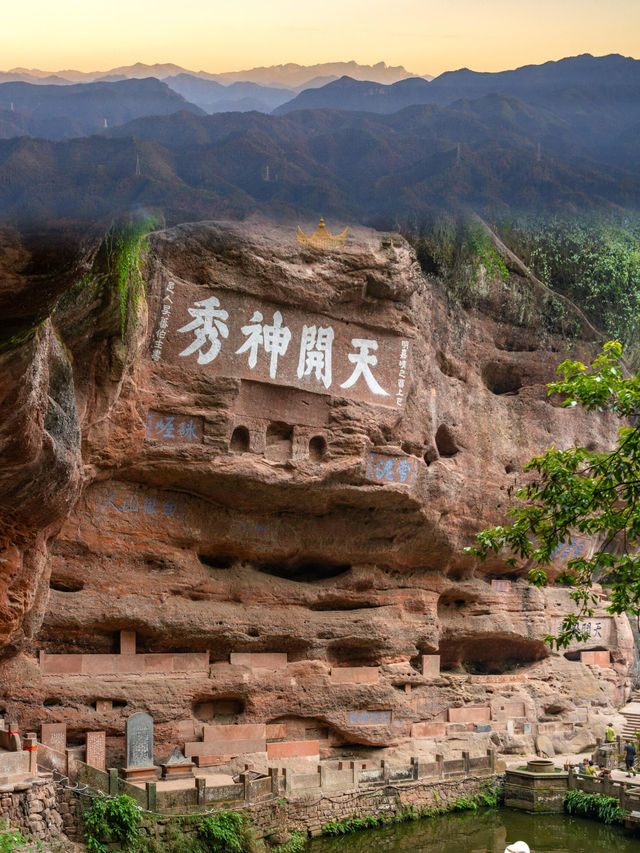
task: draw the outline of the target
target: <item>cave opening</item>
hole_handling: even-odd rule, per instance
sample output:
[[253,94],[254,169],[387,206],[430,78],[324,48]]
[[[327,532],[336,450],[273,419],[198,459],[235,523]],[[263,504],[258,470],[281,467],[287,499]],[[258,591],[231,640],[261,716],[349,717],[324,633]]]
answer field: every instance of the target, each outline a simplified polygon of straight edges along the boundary
[[245,703],[243,698],[235,696],[217,697],[208,697],[204,696],[192,703],[192,713],[194,717],[202,722],[230,723],[236,721],[237,717],[243,714],[245,710]]
[[281,578],[302,582],[309,582],[320,581],[344,575],[351,570],[351,566],[347,564],[331,563],[333,562],[308,561],[289,563],[283,561],[282,563],[274,563],[262,564],[256,567],[261,572]]
[[234,558],[230,556],[221,554],[215,555],[198,554],[198,558],[201,563],[209,568],[218,569],[229,569],[232,565],[234,561]]
[[233,453],[244,453],[249,451],[250,443],[250,434],[248,429],[243,426],[237,426],[233,431],[230,441],[229,450]]
[[374,639],[348,638],[341,638],[328,643],[326,650],[326,659],[331,665],[351,667],[380,665],[384,656],[385,649],[381,642]]
[[283,422],[270,422],[266,431],[266,446],[265,455],[267,459],[277,462],[285,462],[291,457],[293,444],[293,427]]
[[519,635],[507,634],[488,634],[470,634],[463,637],[453,637],[447,636],[442,639],[437,653],[441,656],[441,671],[460,672],[482,675],[501,674],[512,672],[530,665],[547,657],[550,651],[541,640],[530,640]]
[[441,424],[436,431],[435,439],[436,447],[440,456],[444,458],[451,458],[458,454],[459,448],[451,430],[446,424]]
[[487,388],[495,395],[513,395],[517,394],[523,384],[521,375],[519,370],[515,365],[499,362],[490,362],[482,369],[482,378]]
[[309,442],[309,456],[312,461],[317,462],[323,461],[327,452],[327,443],[323,435],[314,435]]
[[84,589],[84,582],[75,579],[55,577],[52,576],[50,580],[50,588],[56,591],[66,593],[73,593],[78,592]]
[[469,607],[477,601],[477,596],[473,595],[466,591],[453,589],[443,591],[438,600],[437,608],[438,617],[441,619],[463,614]]

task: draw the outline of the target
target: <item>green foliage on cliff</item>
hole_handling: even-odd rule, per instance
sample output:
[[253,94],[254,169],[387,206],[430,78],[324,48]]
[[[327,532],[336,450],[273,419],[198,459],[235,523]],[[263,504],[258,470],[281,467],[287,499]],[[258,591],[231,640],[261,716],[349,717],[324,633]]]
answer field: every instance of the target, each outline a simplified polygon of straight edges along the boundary
[[306,845],[306,834],[296,831],[291,832],[289,840],[282,844],[271,848],[271,853],[301,853],[304,849]]
[[148,233],[159,225],[158,217],[149,215],[137,220],[115,223],[105,236],[105,244],[108,273],[117,289],[120,307],[121,335],[124,340],[128,314],[130,309],[135,324],[137,317],[140,299],[144,291],[144,283],[140,267],[142,253],[148,250]]
[[122,851],[135,851],[139,840],[139,828],[141,820],[141,812],[137,802],[125,794],[115,797],[95,797],[92,801],[90,808],[84,813],[85,839],[89,853],[106,853],[110,844],[115,843],[121,845]]
[[[548,218],[524,217],[499,224],[499,232],[509,246],[546,285],[570,298],[585,311],[595,325],[609,337],[620,339],[629,355],[640,355],[640,218],[636,215],[615,216],[610,214],[575,217],[571,219],[554,217]],[[636,353],[629,352],[635,345]]]
[[588,794],[578,790],[567,791],[564,801],[564,809],[568,814],[595,819],[607,824],[623,823],[624,813],[621,809],[617,798],[595,794]]
[[234,811],[222,810],[206,818],[200,823],[198,831],[199,838],[203,841],[205,850],[211,853],[249,853],[253,850],[254,842],[251,826],[246,816]]
[[524,469],[535,473],[533,481],[515,495],[520,503],[508,510],[514,524],[484,530],[477,535],[478,546],[464,549],[483,560],[492,552],[497,554],[505,548],[512,554],[506,562],[514,566],[516,558],[535,561],[528,578],[532,584],[540,586],[547,584],[547,570],[557,547],[569,542],[576,532],[588,537],[597,537],[600,544],[591,557],[575,556],[558,579],[570,587],[570,597],[576,603],[575,612],[565,615],[558,635],[544,637],[550,644],[565,648],[573,639],[588,640],[588,633],[579,624],[581,619],[592,615],[599,600],[592,587],[594,581],[605,583],[609,589],[610,613],[640,612],[640,373],[627,377],[621,365],[622,346],[617,340],[606,344],[591,366],[568,360],[559,365],[560,380],[548,385],[549,393],[562,394],[564,408],[580,406],[590,412],[609,412],[620,420],[617,441],[610,451],[600,452],[579,446],[562,450],[552,447],[526,464]]
[[24,835],[19,829],[12,827],[5,821],[0,818],[0,853],[31,853],[35,853],[35,851],[42,850],[42,846],[39,841],[35,841]]

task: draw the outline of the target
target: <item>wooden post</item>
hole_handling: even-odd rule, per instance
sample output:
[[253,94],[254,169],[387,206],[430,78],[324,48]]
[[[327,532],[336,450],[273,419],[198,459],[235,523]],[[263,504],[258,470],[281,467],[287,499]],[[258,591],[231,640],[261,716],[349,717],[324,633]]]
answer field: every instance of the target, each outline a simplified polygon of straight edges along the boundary
[[196,777],[195,782],[196,787],[197,803],[199,805],[206,805],[206,777]]
[[286,794],[292,794],[292,780],[293,775],[290,769],[284,768],[283,767],[282,772],[284,790]]
[[495,773],[496,767],[496,750],[493,746],[487,749],[487,754],[490,759],[490,768],[493,773]]
[[268,774],[271,779],[271,791],[274,796],[279,796],[280,790],[280,771],[278,767],[268,768]]
[[439,778],[444,778],[444,758],[442,754],[436,754],[435,759],[438,766],[438,774]]
[[239,780],[243,787],[243,798],[246,803],[250,801],[250,777],[248,773],[244,772],[239,774]]
[[112,796],[117,796],[118,792],[118,770],[115,768],[108,768],[109,782],[109,794]]
[[468,777],[470,774],[470,755],[468,751],[462,751],[463,768],[465,777]]
[[148,811],[155,812],[157,811],[157,791],[155,782],[146,782],[147,807]]

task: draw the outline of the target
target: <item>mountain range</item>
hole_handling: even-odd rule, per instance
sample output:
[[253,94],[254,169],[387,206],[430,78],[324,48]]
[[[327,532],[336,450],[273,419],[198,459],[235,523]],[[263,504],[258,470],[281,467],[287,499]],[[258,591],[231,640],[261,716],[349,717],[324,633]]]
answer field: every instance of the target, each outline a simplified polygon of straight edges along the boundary
[[[486,76],[462,69],[429,81],[407,80],[386,86],[344,78],[312,93],[304,92],[289,101],[299,107],[313,95],[321,106],[276,110],[276,116],[254,111],[210,114],[156,78],[59,86],[20,84],[0,84],[0,135],[15,137],[0,140],[0,222],[95,221],[126,209],[160,208],[169,222],[200,218],[243,217],[265,212],[277,219],[324,214],[343,221],[361,221],[387,228],[399,222],[418,222],[435,208],[474,208],[498,217],[515,210],[640,209],[640,154],[637,139],[640,122],[640,62],[617,56],[599,57],[583,56]],[[255,83],[222,85],[181,73],[175,82],[188,97],[203,104],[211,97],[259,98]],[[435,103],[405,103],[428,92]],[[270,86],[262,98],[275,97]]]
[[[0,73],[0,82],[58,83],[63,84],[97,82],[116,82],[126,79],[138,79],[153,77],[163,80],[183,74],[228,85],[235,82],[250,82],[295,90],[313,85],[323,85],[346,74],[354,79],[369,80],[390,84],[414,75],[401,66],[388,66],[383,61],[373,65],[362,65],[353,61],[323,63],[307,66],[294,63],[256,68],[233,72],[212,73],[203,71],[192,71],[171,63],[144,64],[139,62],[132,65],[118,67],[105,71],[83,72],[69,69],[53,72],[37,69],[15,68]],[[428,75],[424,75],[428,79],[432,78]]]

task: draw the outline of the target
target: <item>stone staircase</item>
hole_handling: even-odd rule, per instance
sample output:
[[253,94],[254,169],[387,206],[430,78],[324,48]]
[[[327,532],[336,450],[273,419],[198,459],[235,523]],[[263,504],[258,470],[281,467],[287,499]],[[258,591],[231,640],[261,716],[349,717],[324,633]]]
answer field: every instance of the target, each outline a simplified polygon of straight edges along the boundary
[[619,711],[624,718],[626,720],[621,733],[623,738],[629,738],[634,739],[636,731],[640,734],[640,690],[634,690],[629,699],[629,703]]

